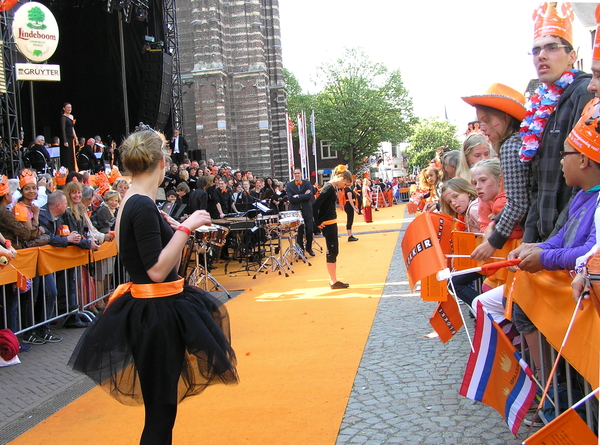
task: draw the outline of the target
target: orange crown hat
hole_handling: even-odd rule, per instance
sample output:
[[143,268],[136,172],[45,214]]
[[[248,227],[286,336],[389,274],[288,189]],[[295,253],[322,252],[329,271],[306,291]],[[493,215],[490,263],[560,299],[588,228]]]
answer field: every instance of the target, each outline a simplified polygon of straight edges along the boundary
[[21,190],[26,184],[37,184],[37,178],[36,176],[31,170],[27,169],[23,169],[19,175],[19,182]]
[[114,165],[110,172],[108,178],[109,183],[112,184],[121,176],[119,171],[117,167],[115,166]]
[[533,14],[534,26],[534,40],[544,36],[551,35],[557,36],[563,38],[572,44],[572,22],[574,18],[574,14],[570,2],[562,2],[560,9],[560,15],[557,9],[557,2],[550,2],[548,3],[542,3],[539,7],[535,9]]
[[473,106],[481,105],[496,109],[506,113],[520,121],[524,119],[526,115],[525,100],[525,96],[512,88],[500,83],[493,83],[488,89],[485,94],[472,96],[462,97],[465,102]]
[[101,195],[103,196],[105,192],[109,190],[110,188],[109,182],[105,172],[100,172],[95,175],[95,181],[94,181],[98,188],[97,192]]
[[598,4],[596,8],[595,13],[596,23],[599,25],[596,31],[595,40],[593,50],[593,55],[592,59],[595,60],[600,60],[600,4]]
[[4,175],[3,174],[0,178],[0,196],[4,196],[10,193],[10,189],[8,183],[8,178]]
[[600,102],[596,97],[586,107],[580,119],[567,137],[567,141],[579,152],[586,155],[594,161],[600,163]]

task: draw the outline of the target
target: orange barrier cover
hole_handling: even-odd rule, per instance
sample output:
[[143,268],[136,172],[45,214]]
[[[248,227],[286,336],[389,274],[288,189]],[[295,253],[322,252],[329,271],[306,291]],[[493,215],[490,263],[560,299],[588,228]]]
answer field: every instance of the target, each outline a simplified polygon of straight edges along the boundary
[[92,251],[92,261],[99,261],[103,259],[109,258],[117,255],[118,252],[116,240],[114,240],[109,242],[105,242],[98,247],[100,248],[96,251]]
[[58,271],[76,267],[82,265],[88,264],[88,250],[83,250],[75,246],[69,246],[65,248],[62,248],[50,246],[44,246],[39,248],[39,254],[37,267],[38,275],[43,276]]
[[[10,264],[0,269],[0,285],[3,285],[17,282],[17,270],[25,276],[25,277],[30,279],[36,277],[36,266],[39,252],[39,248],[19,249],[15,260],[10,260]],[[9,265],[13,264],[14,268]]]
[[[556,350],[560,349],[565,334],[575,309],[575,303],[572,297],[571,278],[568,271],[543,271],[533,274],[522,271],[515,282],[513,296],[514,300],[524,311],[539,330]],[[600,341],[600,319],[590,301],[584,301],[584,311],[579,310],[569,337],[563,350],[563,356],[590,384],[594,388],[598,387],[599,375]],[[510,273],[507,281],[512,280],[514,274]]]

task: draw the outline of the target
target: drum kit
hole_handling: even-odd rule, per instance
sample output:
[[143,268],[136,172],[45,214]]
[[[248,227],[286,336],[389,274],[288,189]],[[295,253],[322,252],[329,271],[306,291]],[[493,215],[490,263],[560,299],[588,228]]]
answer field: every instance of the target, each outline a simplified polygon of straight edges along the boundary
[[[299,227],[305,223],[300,210],[281,212],[277,215],[267,215],[259,214],[253,219],[236,215],[214,220],[212,226],[203,226],[195,230],[184,248],[181,267],[179,272],[181,276],[187,276],[187,268],[193,252],[195,255],[195,264],[192,271],[186,280],[188,284],[200,287],[208,291],[222,289],[229,296],[227,291],[209,272],[207,254],[212,248],[218,252],[225,246],[232,247],[234,252],[226,263],[224,270],[226,274],[229,262],[235,260],[246,261],[246,265],[243,269],[249,273],[251,263],[257,264],[254,279],[261,273],[277,272],[289,278],[289,272],[294,273],[292,263],[301,260],[311,266],[310,262],[296,241]],[[280,241],[286,237],[288,241],[288,247],[283,251]],[[228,235],[232,241],[227,242]]]

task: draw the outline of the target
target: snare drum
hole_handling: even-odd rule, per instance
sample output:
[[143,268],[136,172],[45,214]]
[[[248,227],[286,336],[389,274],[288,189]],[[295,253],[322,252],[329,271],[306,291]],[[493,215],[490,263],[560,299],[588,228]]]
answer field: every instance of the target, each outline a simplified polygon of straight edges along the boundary
[[271,228],[277,226],[279,222],[279,216],[277,215],[269,215],[267,216],[259,216],[255,219],[255,223],[257,227],[264,228]]
[[279,221],[280,225],[283,229],[288,231],[296,228],[302,224],[302,220],[298,218],[290,217],[286,217],[288,218],[281,218]]
[[206,245],[211,242],[213,242],[217,235],[217,231],[216,227],[212,226],[202,226],[194,230],[194,239],[197,244]]
[[212,242],[215,246],[219,247],[224,246],[226,242],[226,238],[229,231],[229,229],[228,228],[212,224],[214,225],[210,226],[216,230],[216,234],[214,239]]

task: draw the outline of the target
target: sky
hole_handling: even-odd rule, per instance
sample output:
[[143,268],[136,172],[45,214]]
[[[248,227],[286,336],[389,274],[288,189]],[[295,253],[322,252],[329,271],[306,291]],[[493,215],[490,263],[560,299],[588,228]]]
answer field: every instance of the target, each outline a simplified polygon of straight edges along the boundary
[[296,76],[304,92],[316,93],[321,89],[314,83],[319,66],[343,56],[344,48],[361,47],[373,62],[380,62],[391,70],[399,69],[405,86],[413,100],[414,112],[419,118],[436,117],[444,118],[447,112],[448,119],[460,129],[465,128],[468,121],[475,119],[474,109],[461,100],[462,96],[483,94],[492,83],[499,82],[524,92],[529,80],[537,77],[529,52],[533,41],[533,11],[541,2],[532,0],[512,1],[467,0],[461,1],[380,0],[368,2],[356,0],[279,0],[283,65]]

